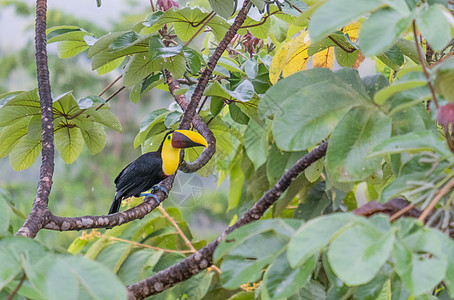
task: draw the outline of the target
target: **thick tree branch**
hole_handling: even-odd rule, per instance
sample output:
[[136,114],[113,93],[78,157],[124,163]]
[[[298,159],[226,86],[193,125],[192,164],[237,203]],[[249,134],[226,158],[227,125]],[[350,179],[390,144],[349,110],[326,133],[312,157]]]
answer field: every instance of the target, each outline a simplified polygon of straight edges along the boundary
[[41,107],[42,133],[42,163],[40,169],[40,177],[36,197],[34,201],[32,210],[25,222],[16,234],[33,238],[42,227],[48,216],[48,197],[51,191],[54,168],[54,153],[53,130],[53,112],[51,91],[47,58],[46,22],[47,0],[36,0],[35,44],[38,88]]
[[[179,169],[186,173],[191,173],[195,172],[204,166],[211,158],[214,154],[216,150],[216,140],[212,132],[208,127],[202,120],[197,113],[193,118],[192,123],[194,127],[207,141],[208,147],[204,149],[201,155],[194,162],[190,163],[183,161],[180,165]],[[181,107],[183,111],[187,112],[188,102],[185,95],[176,94],[176,91],[180,89],[179,83],[175,80],[173,78],[169,71],[165,70],[165,74],[169,90],[177,103]]]
[[296,163],[288,172],[284,174],[278,182],[268,191],[264,194],[260,200],[233,225],[214,241],[180,262],[154,275],[128,287],[128,295],[129,299],[143,299],[147,297],[161,292],[171,287],[180,282],[188,279],[210,266],[212,263],[213,254],[220,241],[229,233],[239,227],[259,219],[266,211],[285,191],[290,185],[292,181],[296,179],[298,175],[314,162],[323,157],[326,153],[328,142],[323,142],[319,147],[314,149],[299,160]]
[[250,6],[249,0],[244,0],[243,6],[240,10],[233,23],[218,46],[214,52],[211,56],[200,78],[189,103],[185,114],[180,124],[179,129],[188,129],[192,120],[195,116],[197,107],[205,89],[208,83],[213,70],[221,56],[243,23],[247,16]]
[[[51,230],[65,231],[100,228],[109,228],[130,222],[137,219],[141,219],[156,208],[158,204],[153,197],[146,197],[142,203],[125,211],[109,215],[95,216],[69,217],[64,217],[54,216],[49,212],[46,220],[44,223],[43,228]],[[172,186],[175,175],[171,175],[159,184],[169,192]],[[163,202],[166,197],[166,194],[160,190],[158,190],[153,193]]]

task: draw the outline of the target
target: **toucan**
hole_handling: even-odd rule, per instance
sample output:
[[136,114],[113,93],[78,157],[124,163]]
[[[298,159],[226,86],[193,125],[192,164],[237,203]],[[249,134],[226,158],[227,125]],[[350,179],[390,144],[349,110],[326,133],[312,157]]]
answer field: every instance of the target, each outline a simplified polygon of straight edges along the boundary
[[[180,161],[180,155],[181,149],[198,146],[208,147],[207,142],[199,133],[187,130],[175,130],[167,133],[164,138],[157,151],[143,154],[124,168],[118,175],[114,181],[116,185],[116,193],[110,209],[109,214],[115,213],[119,211],[122,199],[128,198],[132,196],[136,197],[140,197],[142,192],[148,191],[167,177],[175,173],[178,168]],[[154,196],[159,205],[159,200],[151,193],[150,196]],[[166,193],[168,192],[158,186],[155,188],[160,188]]]

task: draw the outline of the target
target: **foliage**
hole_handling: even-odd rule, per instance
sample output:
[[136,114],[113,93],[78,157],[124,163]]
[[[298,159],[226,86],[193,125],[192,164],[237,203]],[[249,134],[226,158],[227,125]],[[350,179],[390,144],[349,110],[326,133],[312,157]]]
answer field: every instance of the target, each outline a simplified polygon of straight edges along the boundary
[[[220,266],[221,274],[209,269],[155,297],[162,298],[300,299],[443,299],[454,296],[454,244],[450,237],[452,220],[453,110],[449,103],[453,101],[452,78],[454,67],[452,37],[454,19],[447,1],[363,1],[341,0],[302,1],[255,0],[246,20],[215,66],[207,65],[214,49],[225,35],[237,10],[237,1],[209,0],[210,10],[198,6],[196,0],[181,8],[167,1],[168,9],[153,11],[144,19],[128,28],[106,34],[92,33],[78,26],[61,24],[48,30],[48,43],[57,43],[59,58],[82,56],[91,60],[91,67],[100,75],[124,68],[123,85],[128,88],[130,101],[137,105],[151,90],[169,91],[164,69],[182,84],[177,93],[190,99],[205,67],[214,69],[197,112],[216,138],[216,154],[197,174],[201,176],[217,175],[219,185],[228,178],[228,212],[233,214],[232,223],[270,188],[300,158],[324,140],[330,141],[325,157],[305,170],[260,221],[241,227],[228,235],[215,251],[214,263]],[[84,233],[69,246],[68,253],[54,253],[35,242],[6,236],[0,242],[0,259],[9,265],[3,271],[0,287],[11,293],[25,271],[26,278],[18,294],[24,297],[49,298],[58,297],[60,279],[53,282],[48,274],[68,276],[64,292],[76,298],[87,293],[106,299],[112,296],[97,293],[117,293],[117,298],[125,298],[123,286],[132,284],[172,265],[206,244],[194,238],[178,209],[168,209],[169,218],[154,211],[143,219],[102,232]],[[121,125],[104,99],[98,96],[87,96],[77,100],[68,92],[54,98],[55,145],[65,162],[72,163],[78,158],[85,144],[92,155],[106,146],[105,126],[121,132]],[[14,170],[23,170],[34,163],[42,147],[39,99],[36,90],[24,92],[11,92],[0,96],[0,158],[8,155]],[[183,114],[179,107],[171,105],[167,108],[148,109],[131,146],[146,152],[155,150],[167,130],[178,128]],[[383,214],[365,219],[350,212],[365,201],[387,202],[396,197],[404,198],[424,213],[431,211],[427,222],[405,217],[393,222]],[[11,235],[10,219],[15,218],[14,205],[0,196],[0,235]],[[367,64],[374,64],[376,73],[363,76],[361,68]],[[96,285],[82,285],[94,275],[103,280]],[[193,161],[201,154],[186,150],[185,160]],[[5,247],[5,243],[24,246],[21,251],[14,252]],[[136,198],[127,204],[135,205],[141,202]]]

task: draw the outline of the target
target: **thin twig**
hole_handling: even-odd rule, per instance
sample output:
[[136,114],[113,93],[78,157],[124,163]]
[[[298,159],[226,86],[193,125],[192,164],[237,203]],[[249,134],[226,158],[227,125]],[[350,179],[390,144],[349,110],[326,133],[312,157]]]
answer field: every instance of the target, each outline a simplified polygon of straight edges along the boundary
[[120,75],[105,87],[98,95],[100,97],[111,87],[119,80],[122,78],[123,74]]
[[23,274],[20,280],[20,281],[16,287],[7,298],[6,300],[12,300],[17,293],[26,278],[26,274],[24,270],[23,273]]
[[127,243],[132,244],[138,247],[152,249],[157,251],[161,251],[172,253],[182,253],[186,254],[189,253],[193,253],[193,251],[191,250],[174,250],[161,248],[148,245],[132,241],[110,236],[108,239],[111,240]]
[[187,246],[192,252],[193,253],[197,251],[193,246],[192,244],[182,231],[176,222],[166,211],[162,206],[158,206],[159,211],[163,214],[163,216],[169,220],[176,230]]
[[427,70],[426,61],[425,61],[421,46],[420,46],[416,29],[416,23],[414,19],[412,25],[413,28],[414,38],[418,54],[423,70],[428,85],[432,95],[432,98],[437,109],[439,108],[439,106],[434,89],[431,82],[430,76]]
[[434,62],[427,67],[430,69],[431,69],[437,65],[441,63],[450,57],[454,55],[454,52],[451,52],[449,53],[440,59]]
[[98,105],[95,109],[96,110],[98,110],[112,99],[114,97],[124,89],[125,89],[125,86],[122,86],[109,96],[105,101],[106,103],[102,103]]
[[439,201],[454,185],[454,179],[451,179],[446,185],[442,187],[434,198],[424,211],[421,214],[417,220],[424,221],[433,208],[434,208]]
[[216,14],[217,13],[213,12],[214,11],[210,12],[208,19],[202,24],[202,25],[195,33],[185,44],[184,46],[188,46],[194,39],[207,25]]
[[200,114],[203,108],[203,107],[205,104],[208,98],[208,96],[205,96],[204,99],[203,99],[198,111],[198,114]]
[[391,222],[395,220],[413,208],[414,208],[415,205],[412,203],[411,203],[400,210],[391,216],[390,219]]

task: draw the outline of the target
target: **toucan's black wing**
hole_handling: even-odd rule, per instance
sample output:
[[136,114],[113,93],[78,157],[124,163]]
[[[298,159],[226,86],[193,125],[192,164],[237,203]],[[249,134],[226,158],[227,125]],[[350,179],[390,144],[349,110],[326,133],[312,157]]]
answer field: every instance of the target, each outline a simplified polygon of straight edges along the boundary
[[150,189],[164,179],[165,177],[162,170],[162,161],[160,153],[156,152],[150,152],[141,156],[124,168],[115,179],[116,189],[116,194],[110,210],[109,214],[118,212],[121,203],[121,199],[133,196],[137,196],[141,193]]

